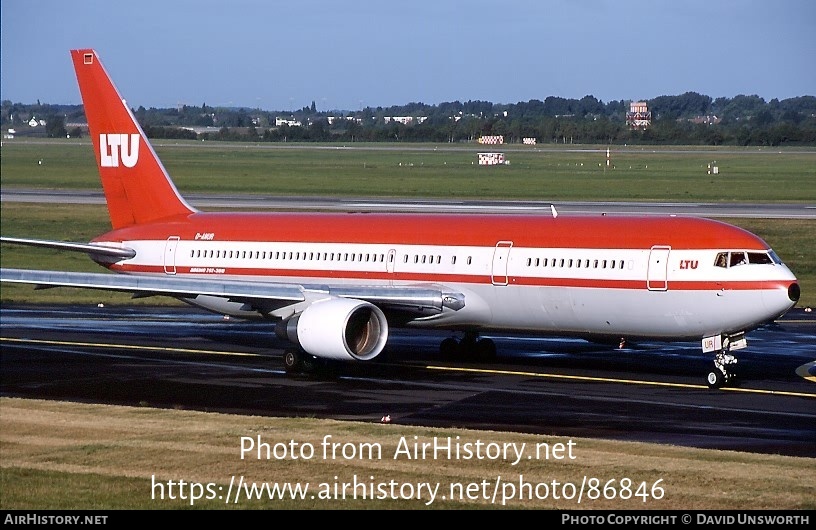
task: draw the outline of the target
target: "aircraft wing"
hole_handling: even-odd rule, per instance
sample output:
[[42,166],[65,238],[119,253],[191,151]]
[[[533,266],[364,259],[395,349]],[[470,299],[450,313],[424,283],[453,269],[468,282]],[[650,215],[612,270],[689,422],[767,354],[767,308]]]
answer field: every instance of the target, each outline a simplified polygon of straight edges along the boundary
[[464,307],[464,294],[447,292],[437,288],[380,286],[372,285],[350,286],[310,285],[266,282],[234,281],[205,278],[194,278],[174,276],[112,274],[2,268],[0,272],[0,281],[8,283],[33,284],[39,288],[70,287],[134,293],[137,296],[163,295],[178,298],[194,298],[198,296],[212,296],[246,304],[251,309],[263,312],[312,299],[317,295],[359,299],[384,308],[419,314],[441,312],[443,308],[458,310]]

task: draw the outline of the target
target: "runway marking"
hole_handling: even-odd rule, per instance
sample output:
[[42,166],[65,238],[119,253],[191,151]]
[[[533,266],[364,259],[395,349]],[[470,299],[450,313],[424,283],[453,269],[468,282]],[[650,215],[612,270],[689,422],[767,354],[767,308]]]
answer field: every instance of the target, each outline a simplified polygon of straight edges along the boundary
[[[515,375],[529,377],[597,382],[621,383],[654,386],[701,389],[710,390],[708,386],[703,385],[611,378],[596,376],[582,376],[521,371],[441,366],[437,365],[420,365],[427,370],[504,375]],[[212,350],[190,349],[152,346],[148,347],[136,345],[62,341],[34,339],[24,339],[0,337],[0,342],[8,342],[66,346],[80,346],[113,349],[147,350],[168,352],[251,357],[266,357],[261,354]],[[816,394],[731,387],[723,387],[719,390],[727,391],[812,398],[816,398]],[[814,377],[807,377],[807,371],[816,361],[797,368],[797,374],[807,379],[816,381]],[[806,375],[799,373],[803,368]]]
[[265,357],[264,355],[251,353],[212,350],[190,349],[167,347],[130,345],[124,344],[116,344],[81,342],[62,341],[31,339],[20,339],[0,337],[0,341],[9,342],[52,345],[67,346],[78,346],[93,347],[113,349],[150,350],[178,353],[187,353],[236,356],[253,357]]
[[816,365],[816,361],[812,361],[803,365],[802,365],[796,369],[795,373],[801,377],[812,382],[816,382]]
[[[431,370],[508,375],[515,375],[555,379],[563,379],[596,382],[603,382],[620,383],[681,388],[689,388],[711,390],[707,385],[688,384],[611,378],[596,376],[581,376],[506,370],[486,369],[425,365],[424,368]],[[729,387],[723,387],[718,390],[726,391],[788,396],[812,398],[816,398],[816,394],[793,392]]]

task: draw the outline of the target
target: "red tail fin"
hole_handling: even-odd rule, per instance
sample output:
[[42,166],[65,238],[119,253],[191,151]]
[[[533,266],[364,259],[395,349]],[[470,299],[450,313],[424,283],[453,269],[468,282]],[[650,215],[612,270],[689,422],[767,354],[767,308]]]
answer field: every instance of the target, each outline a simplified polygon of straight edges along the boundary
[[72,58],[96,155],[99,172],[113,228],[116,229],[175,216],[192,214],[195,210],[187,204],[178,192],[135,118],[113,84],[94,50],[90,49],[71,50]]

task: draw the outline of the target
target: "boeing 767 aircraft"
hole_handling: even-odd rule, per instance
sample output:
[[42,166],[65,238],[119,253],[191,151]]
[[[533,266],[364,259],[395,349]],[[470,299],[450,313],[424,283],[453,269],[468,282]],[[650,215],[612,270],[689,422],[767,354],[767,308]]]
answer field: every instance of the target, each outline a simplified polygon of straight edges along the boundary
[[71,50],[113,230],[86,244],[4,237],[1,241],[81,251],[114,274],[2,269],[2,282],[124,291],[140,295],[167,295],[211,311],[236,317],[268,319],[278,336],[292,343],[283,358],[287,370],[300,370],[317,358],[364,362],[375,358],[385,349],[390,327],[447,329],[453,334],[440,345],[441,350],[488,359],[497,353],[494,343],[478,334],[501,331],[577,337],[595,341],[652,339],[666,341],[699,341],[713,363],[705,378],[711,388],[726,385],[735,378],[736,350],[747,346],[745,333],[784,314],[798,302],[800,291],[796,277],[762,239],[740,228],[714,220],[686,217],[605,216],[531,215],[243,212],[202,213],[189,205],[179,193],[131,111],[111,81],[94,49]]

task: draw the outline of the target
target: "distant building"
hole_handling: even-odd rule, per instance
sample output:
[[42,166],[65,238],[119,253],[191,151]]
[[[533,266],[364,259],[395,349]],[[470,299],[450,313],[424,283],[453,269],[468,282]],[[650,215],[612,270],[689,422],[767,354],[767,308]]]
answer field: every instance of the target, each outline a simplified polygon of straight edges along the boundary
[[414,123],[420,124],[427,120],[426,116],[415,117],[409,116],[385,116],[384,118],[385,124],[394,121],[400,123],[404,125],[408,125]]
[[707,115],[703,116],[697,116],[688,120],[696,125],[697,124],[714,125],[720,123],[721,119],[715,115]]
[[283,125],[287,125],[291,127],[299,127],[303,125],[299,120],[281,118],[276,116],[275,123],[275,127],[279,127]]
[[640,101],[630,103],[630,109],[626,116],[626,122],[627,126],[633,129],[644,129],[650,126],[651,122],[651,113],[648,109],[647,103]]

